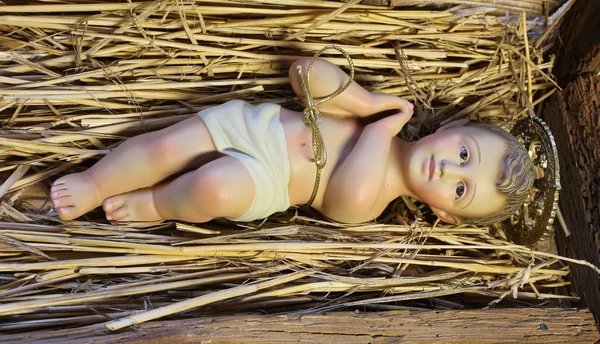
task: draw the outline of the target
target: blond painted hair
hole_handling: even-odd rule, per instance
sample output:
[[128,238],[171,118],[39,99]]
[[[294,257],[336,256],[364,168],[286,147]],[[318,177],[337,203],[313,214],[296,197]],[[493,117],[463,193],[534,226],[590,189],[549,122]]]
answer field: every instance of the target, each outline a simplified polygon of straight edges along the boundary
[[522,144],[512,135],[507,131],[497,126],[481,123],[469,123],[467,126],[477,127],[490,132],[502,138],[507,145],[501,169],[501,174],[496,184],[498,191],[506,196],[506,205],[500,212],[477,218],[463,219],[463,223],[483,225],[487,225],[503,221],[515,213],[523,204],[526,200],[532,188],[535,177],[534,167],[529,155]]

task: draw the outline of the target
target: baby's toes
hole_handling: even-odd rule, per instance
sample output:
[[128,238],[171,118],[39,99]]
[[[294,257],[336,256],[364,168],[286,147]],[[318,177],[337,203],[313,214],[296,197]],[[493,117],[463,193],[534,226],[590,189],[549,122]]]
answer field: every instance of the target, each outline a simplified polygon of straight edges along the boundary
[[67,182],[68,176],[63,176],[63,177],[56,179],[52,184],[53,188],[55,186],[57,187],[63,185],[65,185]]
[[74,198],[67,195],[66,196],[60,197],[52,197],[52,202],[55,208],[64,207],[73,207],[75,204]]
[[62,198],[70,196],[70,194],[68,190],[67,189],[63,189],[61,190],[51,190],[51,191],[50,195],[53,200],[55,199]]
[[72,207],[55,207],[57,214],[62,218],[69,217]]
[[106,199],[102,204],[102,206],[105,212],[108,214],[124,206],[124,197],[116,196]]
[[50,191],[51,193],[53,192],[67,190],[68,188],[66,184],[53,184],[51,187]]
[[106,218],[112,223],[116,221],[123,221],[128,215],[125,204],[125,198],[121,196],[115,196],[107,199],[101,204],[106,214]]
[[115,221],[127,221],[128,214],[127,210],[125,206],[123,206],[112,212],[106,214],[106,219],[112,222]]

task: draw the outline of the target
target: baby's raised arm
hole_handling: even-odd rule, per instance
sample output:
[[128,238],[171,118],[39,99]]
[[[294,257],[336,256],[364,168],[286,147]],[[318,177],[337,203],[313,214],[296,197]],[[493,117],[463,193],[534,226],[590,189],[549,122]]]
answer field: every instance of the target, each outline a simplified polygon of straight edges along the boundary
[[339,222],[354,223],[369,221],[380,215],[374,207],[381,193],[385,181],[392,139],[398,133],[411,117],[413,112],[411,106],[408,112],[400,112],[368,125],[364,128],[356,145],[331,178],[327,186],[323,203],[323,213],[330,218]]
[[[320,105],[319,110],[325,114],[342,117],[352,116],[363,117],[387,110],[395,109],[406,112],[409,110],[409,103],[405,100],[401,98],[381,93],[371,93],[353,81],[347,89],[336,97]],[[348,82],[349,76],[342,70],[338,67],[327,61],[322,59],[317,59],[312,67],[309,86],[312,96],[316,101],[336,91]],[[306,104],[306,98],[301,86],[297,70],[297,66],[301,66],[304,77],[306,81],[306,75],[311,59],[305,58],[297,61],[293,63],[289,70],[290,82],[296,94],[305,106]]]

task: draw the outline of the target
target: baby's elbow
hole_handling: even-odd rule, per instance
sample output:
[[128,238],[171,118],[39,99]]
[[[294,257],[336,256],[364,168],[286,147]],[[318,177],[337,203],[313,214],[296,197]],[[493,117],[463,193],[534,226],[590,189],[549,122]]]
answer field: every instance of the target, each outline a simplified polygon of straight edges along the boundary
[[337,211],[333,213],[322,212],[324,215],[331,220],[339,223],[351,225],[355,225],[365,223],[373,220],[366,215],[368,214],[361,214],[354,211]]
[[345,220],[348,220],[346,221],[337,221],[344,224],[353,225],[357,225],[369,222],[373,219],[365,215],[361,216],[354,214]]
[[288,74],[290,78],[295,79],[297,78],[298,68],[299,67],[300,67],[303,73],[304,74],[305,74],[311,60],[310,58],[302,58],[300,59],[295,61],[290,67],[288,71]]
[[372,220],[371,211],[371,205],[363,198],[354,195],[345,199],[341,199],[334,203],[324,209],[324,215],[333,220],[341,223],[350,224],[358,224],[370,221]]

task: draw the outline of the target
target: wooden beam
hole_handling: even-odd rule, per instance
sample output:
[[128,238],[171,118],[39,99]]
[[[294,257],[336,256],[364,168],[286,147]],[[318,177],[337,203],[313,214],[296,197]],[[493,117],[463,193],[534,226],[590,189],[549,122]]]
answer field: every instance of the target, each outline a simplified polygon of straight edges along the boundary
[[[600,201],[600,123],[598,116],[600,112],[600,77],[588,74],[573,81],[562,91],[555,93],[545,107],[544,112],[545,118],[555,137],[560,161],[562,189],[559,202],[566,223],[572,235],[565,237],[564,232],[557,228],[556,232],[559,254],[586,261],[600,267],[600,213],[597,206]],[[595,272],[572,263],[571,267],[572,290],[581,297],[583,305],[590,309],[600,321],[600,282]]]
[[554,52],[556,55],[556,62],[553,71],[558,80],[561,87],[566,85],[577,78],[577,76],[589,73],[597,75],[600,71],[600,1],[596,0],[574,0],[575,2],[571,9],[566,13],[559,26],[557,39],[554,44]]
[[[600,213],[597,206],[600,200],[600,124],[598,117],[600,110],[600,29],[600,0],[576,0],[571,9],[565,15],[559,27],[553,48],[557,58],[553,71],[564,90],[555,93],[545,105],[542,114],[555,136],[560,160],[562,190],[560,196],[560,206],[571,235],[567,238],[560,229],[556,230],[559,253],[573,258],[586,260],[600,267]],[[583,305],[590,308],[600,323],[600,281],[595,273],[571,264],[572,291],[581,297]]]
[[558,308],[541,309],[535,308],[508,308],[504,309],[418,312],[410,311],[397,311],[366,313],[346,312],[335,312],[324,315],[258,315],[203,317],[192,319],[150,322],[119,333],[109,333],[104,326],[95,325],[91,327],[68,330],[31,332],[15,335],[0,335],[0,342],[5,343],[51,344],[56,343],[64,344],[85,342],[98,344],[103,343],[153,344],[164,343],[290,343],[394,343],[398,342],[425,343],[463,343],[467,342],[488,343],[592,343],[600,339],[600,334],[595,330],[594,320],[589,311]]

